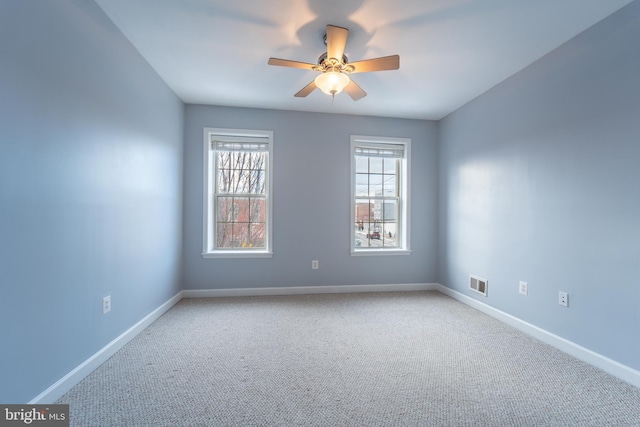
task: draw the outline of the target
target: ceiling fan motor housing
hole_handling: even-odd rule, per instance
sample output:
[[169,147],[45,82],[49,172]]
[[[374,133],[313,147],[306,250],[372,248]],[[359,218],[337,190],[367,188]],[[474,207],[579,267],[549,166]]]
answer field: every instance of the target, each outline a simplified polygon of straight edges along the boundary
[[346,74],[388,70],[397,70],[399,66],[399,56],[395,55],[358,61],[349,64],[348,59],[344,52],[349,30],[345,28],[327,24],[324,41],[327,46],[327,51],[319,56],[317,64],[274,58],[268,60],[269,65],[281,66],[316,71],[322,74],[294,95],[296,97],[306,97],[314,90],[318,88],[333,96],[343,90],[356,102],[367,94]]
[[318,59],[318,65],[312,68],[316,71],[324,72],[331,71],[339,72],[350,73],[354,71],[354,67],[349,65],[348,64],[348,58],[343,53],[342,60],[338,62],[337,58],[329,58],[325,51]]

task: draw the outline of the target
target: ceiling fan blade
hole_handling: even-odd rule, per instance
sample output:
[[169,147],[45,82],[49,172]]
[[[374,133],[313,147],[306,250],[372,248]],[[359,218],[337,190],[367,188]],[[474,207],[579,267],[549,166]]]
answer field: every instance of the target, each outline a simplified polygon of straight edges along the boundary
[[343,56],[349,31],[348,29],[331,25],[327,25],[326,31],[327,58],[334,58],[341,61]]
[[268,63],[270,65],[281,66],[286,67],[297,68],[301,69],[312,70],[315,64],[306,63],[302,62],[288,60],[276,58],[269,58]]
[[389,56],[377,58],[359,61],[347,64],[354,67],[354,71],[351,73],[357,73],[377,71],[390,70],[395,70],[399,69],[399,55],[393,55]]
[[344,89],[345,92],[355,101],[359,100],[367,95],[365,91],[358,86],[352,79]]
[[313,81],[312,81],[302,89],[293,96],[295,97],[305,97],[315,90],[317,86],[316,87],[315,80]]

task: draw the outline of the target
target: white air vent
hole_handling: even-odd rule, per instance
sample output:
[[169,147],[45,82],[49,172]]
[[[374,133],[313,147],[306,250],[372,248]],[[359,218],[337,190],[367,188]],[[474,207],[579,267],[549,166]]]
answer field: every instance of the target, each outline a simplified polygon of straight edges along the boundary
[[469,279],[469,289],[476,292],[480,293],[486,297],[487,295],[488,281],[482,278],[470,274]]

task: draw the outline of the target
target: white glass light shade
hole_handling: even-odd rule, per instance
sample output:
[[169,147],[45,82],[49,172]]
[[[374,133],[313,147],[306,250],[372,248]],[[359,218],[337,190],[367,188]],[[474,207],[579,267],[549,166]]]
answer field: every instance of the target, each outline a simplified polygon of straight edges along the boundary
[[334,95],[341,92],[349,83],[350,81],[349,77],[345,74],[338,72],[331,71],[323,73],[316,77],[315,82],[316,86],[322,90],[325,94],[330,95]]

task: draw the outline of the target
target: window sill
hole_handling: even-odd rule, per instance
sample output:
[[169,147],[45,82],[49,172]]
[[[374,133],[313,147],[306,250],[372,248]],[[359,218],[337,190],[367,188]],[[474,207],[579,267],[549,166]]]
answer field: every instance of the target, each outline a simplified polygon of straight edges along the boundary
[[358,250],[351,249],[351,256],[377,256],[400,255],[410,255],[412,250],[402,249],[356,249]]
[[210,252],[202,253],[202,257],[206,259],[213,258],[272,258],[274,253],[267,251],[217,251],[215,252]]

